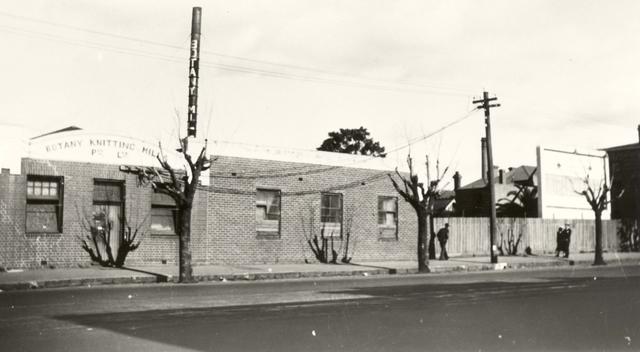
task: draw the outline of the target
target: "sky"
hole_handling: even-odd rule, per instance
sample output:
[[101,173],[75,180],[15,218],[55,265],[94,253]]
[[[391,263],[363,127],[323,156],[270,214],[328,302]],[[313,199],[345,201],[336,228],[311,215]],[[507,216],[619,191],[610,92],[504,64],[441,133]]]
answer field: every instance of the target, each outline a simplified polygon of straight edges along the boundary
[[373,138],[389,149],[388,163],[402,167],[409,151],[420,166],[425,155],[462,174],[464,185],[480,177],[480,138],[485,135],[483,114],[471,102],[487,90],[502,106],[491,110],[494,163],[501,167],[536,164],[536,145],[563,145],[584,148],[602,148],[639,141],[637,129],[640,112],[640,20],[640,1],[553,1],[486,0],[430,1],[353,0],[343,1],[276,0],[272,1],[133,1],[26,0],[0,2],[0,78],[0,127],[20,126],[33,136],[72,125],[91,130],[132,136],[150,141],[171,139],[186,132],[188,53],[192,6],[202,6],[202,31],[198,134],[214,140],[303,149],[316,149],[332,130],[365,126]]

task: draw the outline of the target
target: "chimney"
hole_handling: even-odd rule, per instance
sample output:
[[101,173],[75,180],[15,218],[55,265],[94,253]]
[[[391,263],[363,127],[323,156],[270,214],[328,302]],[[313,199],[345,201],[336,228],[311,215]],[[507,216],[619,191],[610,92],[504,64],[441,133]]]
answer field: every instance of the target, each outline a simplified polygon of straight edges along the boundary
[[457,170],[453,176],[454,184],[454,191],[456,191],[460,188],[461,184],[461,176],[459,172]]
[[487,142],[485,137],[481,138],[481,176],[483,181],[488,182],[488,161],[487,146]]
[[505,183],[505,179],[504,177],[505,173],[504,169],[499,169],[499,182],[500,184],[504,184]]

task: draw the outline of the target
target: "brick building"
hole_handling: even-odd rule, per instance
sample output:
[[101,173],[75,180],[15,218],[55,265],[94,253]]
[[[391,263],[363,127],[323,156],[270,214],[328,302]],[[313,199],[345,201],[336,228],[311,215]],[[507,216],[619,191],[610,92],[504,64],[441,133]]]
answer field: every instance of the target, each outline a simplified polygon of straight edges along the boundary
[[[381,260],[414,260],[417,228],[415,213],[409,205],[399,199],[387,175],[393,168],[385,165],[383,159],[314,151],[287,150],[227,143],[210,143],[209,149],[216,159],[211,170],[201,178],[202,185],[196,196],[192,218],[192,251],[194,264],[278,263],[316,261],[306,240],[324,230],[340,256],[349,233],[349,255],[356,261]],[[79,238],[87,234],[86,222],[113,221],[112,246],[117,247],[125,225],[138,228],[144,233],[141,246],[126,259],[129,264],[176,263],[178,254],[178,243],[174,225],[175,209],[171,200],[138,184],[135,176],[120,171],[120,165],[155,165],[158,148],[133,138],[91,133],[78,129],[67,129],[29,140],[27,149],[20,157],[20,172],[3,169],[0,180],[0,267],[36,267],[42,265],[73,266],[89,262],[89,257],[81,248]]]
[[606,151],[609,161],[609,169],[613,183],[611,186],[611,194],[616,195],[623,193],[620,197],[611,197],[611,219],[619,219],[640,220],[640,124],[638,130],[639,142],[616,146],[604,149]]

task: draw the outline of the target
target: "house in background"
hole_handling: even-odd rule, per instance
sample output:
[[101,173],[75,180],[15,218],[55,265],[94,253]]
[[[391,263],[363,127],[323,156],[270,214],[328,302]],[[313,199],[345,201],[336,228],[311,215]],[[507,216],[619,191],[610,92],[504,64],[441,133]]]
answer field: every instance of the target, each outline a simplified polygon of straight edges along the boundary
[[639,141],[634,143],[611,147],[603,149],[608,154],[609,164],[609,168],[613,184],[611,186],[611,194],[617,195],[624,191],[620,197],[612,197],[611,202],[611,219],[632,219],[636,220],[640,219],[640,124],[638,130]]
[[435,200],[434,203],[434,214],[438,217],[442,217],[455,216],[455,191],[449,190],[441,191],[439,195]]
[[[499,209],[505,209],[505,213],[497,215],[510,216],[538,217],[538,211],[536,197],[537,192],[536,167],[524,165],[515,168],[501,169],[494,166],[495,199],[498,204],[507,204]],[[460,174],[454,175],[455,211],[456,216],[471,217],[490,217],[490,195],[488,185],[488,167],[486,145],[486,140],[482,137],[481,144],[482,168],[480,173],[483,177],[460,188]],[[508,204],[520,204],[520,200],[525,200],[524,206],[517,205],[512,208],[520,208],[519,212],[514,213]]]

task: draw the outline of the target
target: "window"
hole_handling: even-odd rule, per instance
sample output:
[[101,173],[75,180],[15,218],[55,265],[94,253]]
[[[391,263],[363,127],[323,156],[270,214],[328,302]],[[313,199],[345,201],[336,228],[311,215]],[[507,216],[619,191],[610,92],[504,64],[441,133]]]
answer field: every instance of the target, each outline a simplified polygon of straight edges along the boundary
[[123,182],[119,181],[101,180],[95,180],[94,183],[93,197],[93,201],[94,205],[121,205],[123,201]]
[[274,235],[278,236],[280,232],[280,219],[281,213],[280,209],[281,205],[281,196],[279,190],[270,190],[258,189],[256,195],[256,228],[258,235],[274,236]]
[[154,192],[152,195],[151,214],[151,221],[150,230],[153,235],[173,235],[177,234],[176,230],[177,218],[177,208],[174,199],[167,195],[162,193],[158,193]]
[[63,181],[62,177],[53,177],[37,176],[27,175],[27,182],[26,226],[26,232],[31,233],[62,233],[63,196]]
[[395,227],[397,224],[397,197],[389,197],[379,196],[378,199],[378,223],[380,226]]
[[379,232],[381,237],[389,238],[393,238],[397,237],[398,208],[397,197],[379,196],[378,199],[378,220]]
[[326,193],[321,195],[321,222],[325,232],[325,236],[333,236],[335,235],[342,236],[342,217],[343,205],[342,194],[336,193]]

